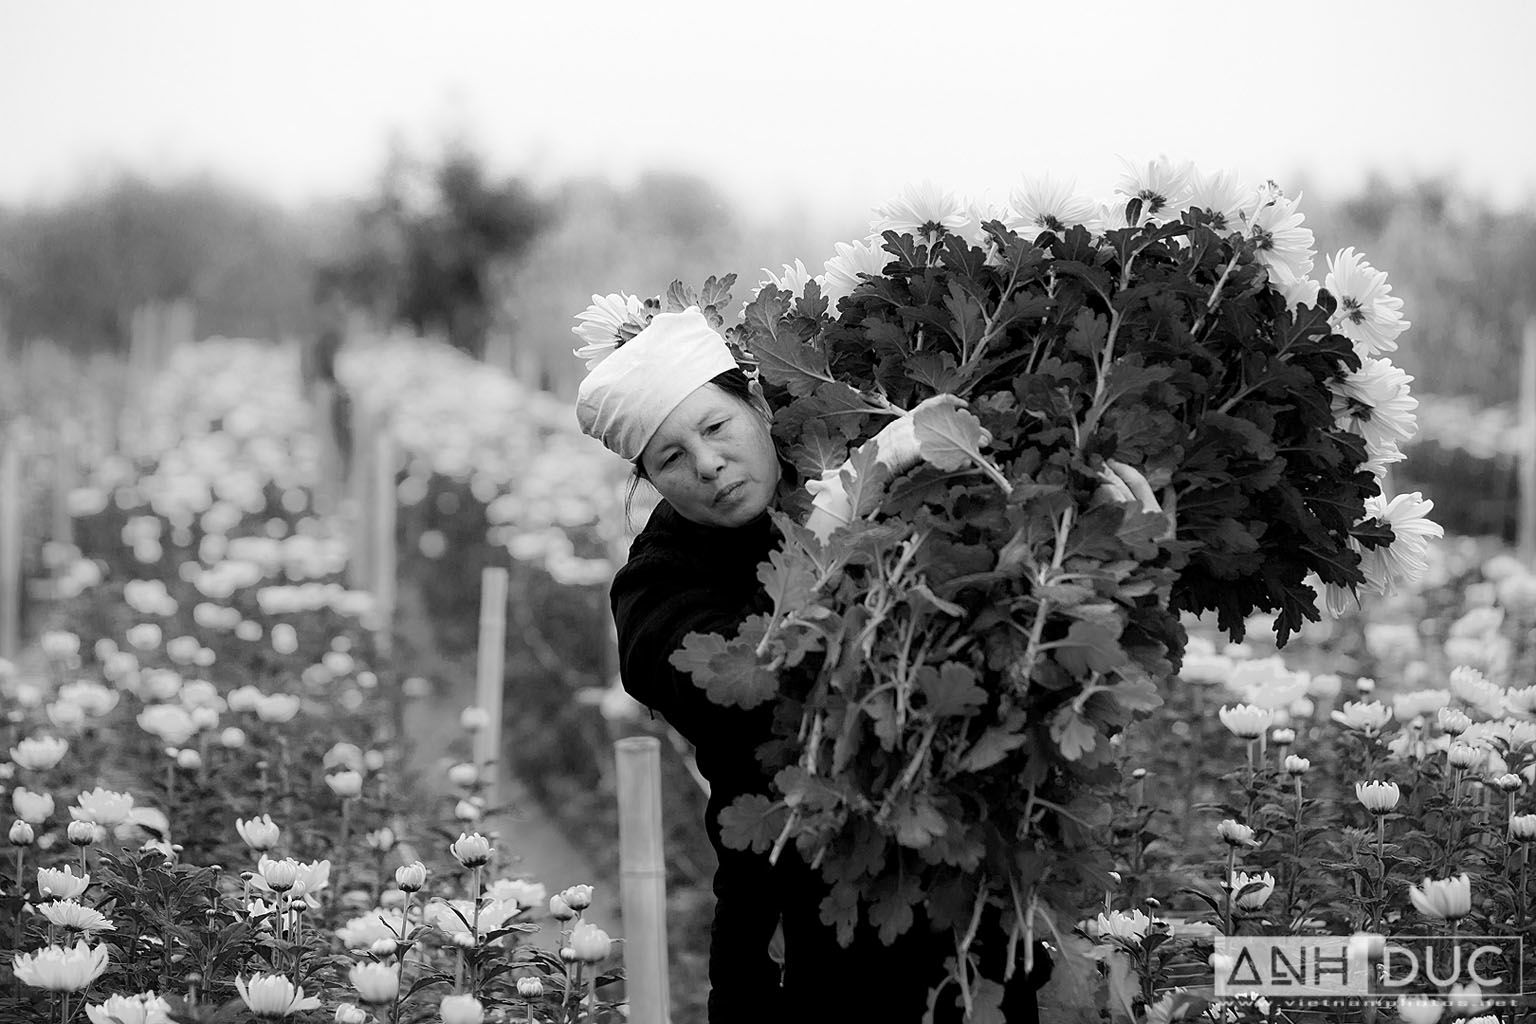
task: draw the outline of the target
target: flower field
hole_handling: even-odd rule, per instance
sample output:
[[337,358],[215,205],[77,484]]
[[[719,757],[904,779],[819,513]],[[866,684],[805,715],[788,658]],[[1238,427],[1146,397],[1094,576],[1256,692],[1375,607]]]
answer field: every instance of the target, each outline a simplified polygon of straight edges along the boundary
[[[37,462],[28,484],[28,569],[55,580],[53,600],[29,608],[30,646],[0,672],[6,717],[0,783],[10,823],[0,899],[0,1022],[620,1020],[622,945],[584,918],[616,897],[585,878],[523,878],[516,869],[516,837],[483,833],[485,767],[472,763],[469,740],[484,718],[468,708],[450,751],[424,750],[409,724],[442,694],[407,642],[379,651],[376,601],[351,581],[355,532],[346,517],[315,509],[324,459],[291,352],[250,342],[212,341],[181,351],[126,415],[114,445],[102,431],[84,441],[80,462],[93,468],[69,493],[74,545],[45,544],[50,467]],[[1051,938],[1062,954],[1041,1006],[1044,1020],[1337,1019],[1325,1011],[1280,1011],[1261,1002],[1212,1002],[1220,936],[1352,934],[1529,937],[1528,851],[1536,833],[1536,689],[1532,685],[1536,576],[1492,542],[1455,539],[1432,546],[1429,576],[1416,588],[1305,629],[1278,653],[1262,620],[1235,646],[1194,620],[1184,669],[1153,714],[1112,741],[1126,784],[1117,802],[1081,825],[1097,836],[1104,905],[1085,908],[1077,930]],[[397,451],[399,575],[417,582],[439,644],[458,653],[472,649],[479,568],[504,564],[512,575],[508,678],[549,678],[505,717],[507,759],[544,802],[563,806],[589,846],[612,845],[611,787],[602,773],[611,724],[634,710],[607,690],[605,585],[626,544],[621,466],[574,430],[568,406],[424,343],[391,338],[342,360],[341,379],[387,430]],[[1520,1008],[1495,1005],[1511,988],[1457,983],[1448,1006],[1416,1003],[1426,984],[1383,1001],[1377,1020],[1520,1019]],[[698,796],[681,765],[672,763],[668,794],[669,856],[698,856]],[[698,957],[699,932],[674,921],[673,958]],[[674,986],[674,1021],[695,1020],[700,995]],[[428,769],[446,752],[458,763],[441,778]]]
[[[0,978],[0,1020],[125,1022],[272,1019],[358,1021],[611,1020],[622,974],[612,939],[585,916],[595,897],[588,879],[534,880],[516,874],[514,840],[479,833],[488,767],[467,760],[470,734],[489,725],[475,708],[464,708],[462,739],[427,755],[459,754],[446,778],[423,778],[414,733],[404,726],[439,689],[378,652],[374,595],[348,587],[349,526],[312,508],[320,455],[290,354],[252,343],[218,341],[182,350],[129,414],[115,452],[82,452],[93,473],[68,494],[76,546],[46,545],[57,599],[31,616],[36,642],[14,663],[0,663],[8,757],[0,768],[11,825],[2,912],[8,956]],[[403,465],[399,499],[406,508],[452,486],[455,472],[489,505],[520,484],[580,473],[582,455],[559,447],[573,433],[504,380],[501,393],[476,393],[473,407],[491,421],[459,421],[449,440],[421,431],[444,418],[388,389],[413,380],[412,396],[443,395],[420,384],[453,359],[443,352],[384,345],[359,389],[394,407]],[[479,536],[566,586],[580,587],[607,563],[592,528],[607,479],[592,472],[590,499],[566,486],[557,501],[536,502],[537,487],[519,487],[519,503],[502,502]],[[520,400],[517,432],[505,429],[508,402]]]

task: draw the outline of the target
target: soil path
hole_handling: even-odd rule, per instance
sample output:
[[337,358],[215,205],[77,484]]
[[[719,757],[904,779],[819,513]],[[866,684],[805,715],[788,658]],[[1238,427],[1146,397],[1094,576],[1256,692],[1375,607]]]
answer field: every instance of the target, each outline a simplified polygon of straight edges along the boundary
[[[570,885],[585,882],[596,886],[595,901],[584,917],[616,938],[623,934],[619,924],[619,890],[617,878],[600,875],[590,859],[567,838],[517,778],[503,764],[498,781],[500,799],[507,809],[502,815],[490,815],[478,825],[483,834],[498,833],[499,873],[526,877],[545,886],[551,895]],[[413,703],[409,728],[417,755],[416,766],[430,788],[445,793],[452,790],[446,770],[461,759],[448,752],[463,746],[464,733],[458,721],[462,710],[475,702],[474,662],[460,663],[444,657],[436,646],[426,609],[418,591],[403,580],[398,597],[396,633],[403,646],[411,650],[422,674],[430,674],[438,689],[432,699]]]

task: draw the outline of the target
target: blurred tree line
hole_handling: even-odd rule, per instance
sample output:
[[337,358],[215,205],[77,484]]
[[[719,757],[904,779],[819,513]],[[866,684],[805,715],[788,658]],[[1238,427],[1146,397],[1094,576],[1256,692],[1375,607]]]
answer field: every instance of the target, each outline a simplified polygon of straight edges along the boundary
[[[738,272],[737,299],[746,298],[761,269],[802,257],[814,268],[837,241],[864,233],[858,210],[842,225],[814,224],[792,215],[754,221],[703,180],[680,174],[653,172],[627,185],[577,178],[540,192],[516,176],[493,176],[473,151],[457,146],[430,160],[395,152],[366,197],[289,209],[208,178],[156,185],[129,175],[56,204],[0,211],[0,338],[48,338],[80,354],[125,350],[134,311],[147,303],[188,300],[196,310],[196,334],[313,339],[351,315],[376,331],[398,324],[438,336],[550,390],[571,394],[583,370],[572,356],[571,318],[598,292],[660,293],[674,276],[698,284],[706,275]],[[1475,395],[1492,402],[1514,399],[1521,322],[1536,312],[1536,213],[1494,211],[1439,179],[1397,185],[1378,178],[1355,196],[1324,202],[1312,191],[1302,205],[1317,235],[1321,278],[1325,254],[1351,243],[1387,272],[1414,325],[1394,359],[1417,377],[1416,391]]]

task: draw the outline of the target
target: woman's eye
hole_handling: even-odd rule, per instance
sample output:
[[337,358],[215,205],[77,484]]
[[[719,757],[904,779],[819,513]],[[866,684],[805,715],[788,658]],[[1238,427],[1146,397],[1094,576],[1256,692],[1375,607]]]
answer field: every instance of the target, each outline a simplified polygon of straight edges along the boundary
[[714,433],[724,426],[726,421],[721,421],[710,426],[706,429],[706,433]]

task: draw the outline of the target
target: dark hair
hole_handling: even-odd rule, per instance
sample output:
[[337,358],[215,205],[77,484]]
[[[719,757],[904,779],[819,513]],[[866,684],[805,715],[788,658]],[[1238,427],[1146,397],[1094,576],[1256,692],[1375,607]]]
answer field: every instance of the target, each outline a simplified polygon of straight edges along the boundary
[[[755,397],[748,378],[740,368],[732,368],[714,376],[708,383],[712,383],[728,394],[755,408]],[[650,482],[643,464],[643,456],[637,456],[632,462],[633,469],[626,493],[624,510],[627,523],[630,519],[633,498],[641,482]]]

